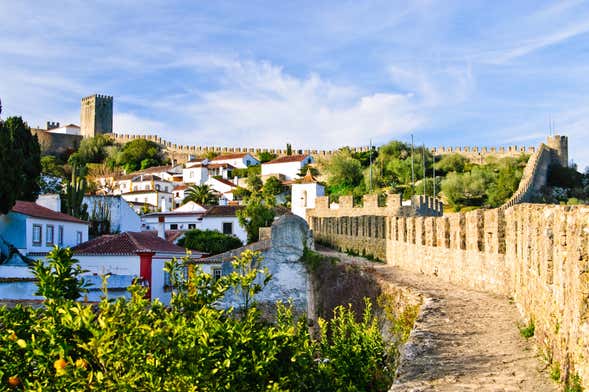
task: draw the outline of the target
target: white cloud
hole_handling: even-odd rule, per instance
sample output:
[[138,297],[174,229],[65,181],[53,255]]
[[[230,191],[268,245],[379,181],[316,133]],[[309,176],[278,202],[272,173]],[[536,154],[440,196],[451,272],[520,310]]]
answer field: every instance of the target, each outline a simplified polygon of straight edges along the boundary
[[368,144],[370,138],[383,141],[409,132],[427,120],[419,113],[411,95],[391,92],[364,92],[353,86],[335,84],[324,80],[318,75],[312,74],[304,78],[297,78],[266,62],[234,62],[225,68],[222,87],[213,91],[202,93],[197,102],[179,109],[193,121],[195,132],[182,137],[184,142],[213,144],[230,143],[234,145],[248,145],[283,146],[287,141],[298,147],[329,147]]

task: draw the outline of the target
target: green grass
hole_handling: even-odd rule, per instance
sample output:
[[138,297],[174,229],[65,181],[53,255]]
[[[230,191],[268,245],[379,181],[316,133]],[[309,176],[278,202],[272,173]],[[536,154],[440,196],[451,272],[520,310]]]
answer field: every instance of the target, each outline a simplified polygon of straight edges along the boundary
[[532,321],[531,319],[527,326],[521,327],[519,328],[521,336],[527,339],[534,336],[535,331],[535,327],[533,319]]

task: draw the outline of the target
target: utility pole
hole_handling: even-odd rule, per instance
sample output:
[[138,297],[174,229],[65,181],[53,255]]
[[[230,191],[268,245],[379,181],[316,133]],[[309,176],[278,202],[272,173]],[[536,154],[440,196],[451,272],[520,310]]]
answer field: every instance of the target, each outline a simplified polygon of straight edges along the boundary
[[436,197],[436,177],[435,168],[436,158],[435,154],[432,154],[433,160],[433,195],[431,196]]
[[426,172],[425,153],[425,146],[422,142],[422,158],[423,176],[423,180],[424,186],[423,185],[424,194],[424,198],[426,195]]
[[369,190],[371,194],[372,192],[372,142],[370,138],[369,162],[370,160],[369,171]]
[[411,177],[412,191],[412,195],[415,193],[415,189],[414,185],[415,181],[414,168],[414,147],[413,134],[411,134]]

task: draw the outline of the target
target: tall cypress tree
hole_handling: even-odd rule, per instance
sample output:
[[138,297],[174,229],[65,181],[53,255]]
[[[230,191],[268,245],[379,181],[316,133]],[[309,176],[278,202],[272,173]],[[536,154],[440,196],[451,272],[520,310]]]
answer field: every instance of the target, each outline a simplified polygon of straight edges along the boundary
[[0,213],[7,213],[13,207],[16,200],[24,200],[35,201],[40,191],[39,180],[41,171],[40,154],[40,147],[37,137],[32,135],[30,129],[21,117],[10,117],[0,125],[0,166],[3,170],[0,170]]

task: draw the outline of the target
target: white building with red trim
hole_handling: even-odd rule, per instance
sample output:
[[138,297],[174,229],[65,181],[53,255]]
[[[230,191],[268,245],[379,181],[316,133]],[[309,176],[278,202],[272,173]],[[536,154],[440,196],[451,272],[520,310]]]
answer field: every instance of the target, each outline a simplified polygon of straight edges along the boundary
[[[156,233],[148,231],[141,232],[127,232],[115,235],[103,235],[73,248],[75,258],[79,260],[81,267],[89,271],[89,275],[98,276],[108,274],[119,280],[123,277],[132,278],[140,278],[144,284],[148,286],[148,298],[157,299],[165,303],[169,303],[171,292],[169,278],[164,269],[165,262],[174,258],[183,258],[186,254],[186,250],[159,237]],[[191,258],[197,259],[203,255],[198,253],[192,253]]]

